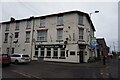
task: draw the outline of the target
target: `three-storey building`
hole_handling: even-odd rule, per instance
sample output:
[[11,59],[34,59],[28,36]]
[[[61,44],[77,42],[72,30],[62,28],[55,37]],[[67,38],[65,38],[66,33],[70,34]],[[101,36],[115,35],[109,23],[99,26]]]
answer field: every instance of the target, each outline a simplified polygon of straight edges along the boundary
[[46,61],[51,61],[70,62],[79,63],[84,62],[88,62],[86,61],[90,58],[89,57],[97,56],[91,48],[92,41],[91,38],[94,37],[94,33],[95,29],[90,18],[88,14],[83,12],[77,11],[68,11],[70,12],[65,12],[56,14],[52,14],[43,16],[35,17],[31,17],[26,19],[16,20],[13,18],[11,18],[11,20],[6,22],[2,22],[2,43],[3,41],[2,48],[2,52],[5,53],[11,54],[14,53],[22,53],[26,54],[26,53],[30,55],[32,59],[38,59],[36,58],[42,59]]

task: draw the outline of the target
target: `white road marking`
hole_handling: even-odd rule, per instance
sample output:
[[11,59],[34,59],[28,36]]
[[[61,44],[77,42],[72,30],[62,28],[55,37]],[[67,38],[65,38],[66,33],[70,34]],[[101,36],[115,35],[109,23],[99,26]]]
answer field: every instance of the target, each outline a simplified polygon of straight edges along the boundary
[[20,72],[16,70],[12,70],[12,72],[14,72],[24,76],[30,78],[40,78],[36,76],[34,76],[33,75],[23,72],[25,73],[21,72]]

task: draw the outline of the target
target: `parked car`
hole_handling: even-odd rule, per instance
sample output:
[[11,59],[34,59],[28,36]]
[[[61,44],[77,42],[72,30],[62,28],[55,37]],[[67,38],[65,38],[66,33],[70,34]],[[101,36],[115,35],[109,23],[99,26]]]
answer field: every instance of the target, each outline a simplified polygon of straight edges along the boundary
[[30,59],[29,55],[25,54],[15,53],[13,54],[11,54],[11,62],[16,64],[21,63],[30,63]]
[[120,54],[118,57],[119,61],[120,59]]
[[2,66],[6,66],[5,65],[9,66],[11,62],[11,59],[9,55],[7,54],[0,54],[0,64],[2,64]]

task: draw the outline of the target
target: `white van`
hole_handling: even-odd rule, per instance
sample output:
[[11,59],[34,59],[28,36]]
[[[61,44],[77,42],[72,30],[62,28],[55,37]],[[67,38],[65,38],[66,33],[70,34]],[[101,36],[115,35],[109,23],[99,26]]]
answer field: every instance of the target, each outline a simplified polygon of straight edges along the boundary
[[15,54],[11,54],[11,62],[16,63],[14,64],[23,63],[29,63],[30,62],[30,58],[29,55],[25,54],[13,53]]

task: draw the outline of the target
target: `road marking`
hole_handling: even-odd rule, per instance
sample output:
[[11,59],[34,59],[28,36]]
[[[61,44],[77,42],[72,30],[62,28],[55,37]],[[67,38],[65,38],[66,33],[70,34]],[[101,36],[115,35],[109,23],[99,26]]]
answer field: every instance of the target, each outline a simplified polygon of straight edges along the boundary
[[11,70],[14,72],[24,76],[30,78],[38,78],[41,79],[39,77],[31,75],[27,73],[20,72],[16,70]]

